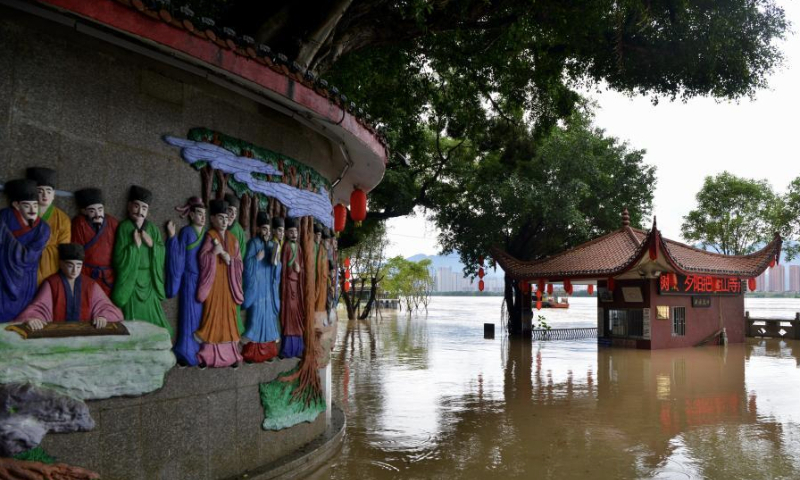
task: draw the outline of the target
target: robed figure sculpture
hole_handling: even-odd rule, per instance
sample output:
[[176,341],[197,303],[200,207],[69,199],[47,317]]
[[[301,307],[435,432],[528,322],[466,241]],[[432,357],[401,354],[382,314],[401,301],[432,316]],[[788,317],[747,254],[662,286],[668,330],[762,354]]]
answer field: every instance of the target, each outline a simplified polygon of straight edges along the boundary
[[19,316],[16,320],[27,322],[34,331],[40,329],[48,322],[91,322],[96,328],[103,328],[110,322],[117,322],[123,319],[121,310],[112,303],[97,282],[85,275],[81,275],[84,257],[84,249],[80,244],[58,244],[60,270],[46,279],[41,285],[33,301]]
[[117,232],[113,259],[116,279],[112,295],[113,302],[122,309],[125,318],[129,320],[142,320],[164,328],[172,335],[172,328],[165,317],[161,302],[165,297],[164,280],[165,246],[158,228],[153,223],[146,220],[153,194],[147,189],[135,185],[130,187],[128,199],[128,218],[120,223]]
[[28,180],[12,180],[4,184],[4,190],[11,206],[0,210],[0,322],[7,322],[15,319],[18,315],[30,302],[36,293],[37,285],[37,274],[42,253],[50,237],[50,227],[38,217],[37,187],[35,182]]
[[37,285],[53,274],[59,272],[58,245],[71,242],[71,223],[69,217],[60,209],[54,205],[56,181],[56,171],[49,168],[31,167],[26,169],[26,177],[30,180],[36,182],[38,207],[40,218],[47,223],[50,228],[50,236],[41,257],[37,278]]
[[197,300],[197,287],[199,279],[199,258],[200,246],[206,235],[206,207],[198,197],[191,197],[183,207],[175,208],[181,213],[181,217],[189,217],[189,225],[183,227],[176,236],[175,225],[171,220],[167,225],[168,237],[166,245],[167,249],[166,268],[166,294],[168,298],[179,297],[177,336],[173,350],[179,366],[198,365],[197,355],[200,349],[200,344],[194,334],[199,327],[203,309],[203,303]]
[[304,285],[305,273],[303,255],[301,247],[297,240],[299,235],[297,218],[286,218],[286,240],[283,246],[282,258],[283,268],[281,284],[281,310],[280,314],[283,337],[282,344],[281,356],[285,358],[296,357],[301,357],[304,349],[303,335],[305,319],[304,298]]
[[198,354],[200,368],[232,366],[236,368],[242,360],[238,347],[240,336],[236,321],[237,308],[243,303],[242,279],[243,267],[238,241],[233,235],[227,232],[227,204],[222,200],[212,200],[209,205],[209,216],[212,227],[205,236],[199,255],[200,274],[197,292],[197,300],[203,302],[203,312],[200,327],[195,334],[203,343]]
[[256,220],[258,235],[249,241],[244,266],[244,302],[242,307],[247,309],[246,329],[243,336],[250,341],[243,346],[242,355],[245,361],[249,363],[268,361],[278,355],[278,342],[280,338],[280,331],[278,322],[279,302],[280,264],[276,262],[277,258],[274,252],[280,246],[270,238],[271,230],[270,219],[265,212],[259,212]]
[[109,297],[113,288],[115,277],[112,262],[112,258],[116,234],[119,223],[115,217],[105,212],[102,190],[95,188],[80,189],[74,193],[76,201],[80,214],[75,216],[72,221],[72,242],[82,245],[85,251],[85,258],[82,270],[83,274],[95,280]]

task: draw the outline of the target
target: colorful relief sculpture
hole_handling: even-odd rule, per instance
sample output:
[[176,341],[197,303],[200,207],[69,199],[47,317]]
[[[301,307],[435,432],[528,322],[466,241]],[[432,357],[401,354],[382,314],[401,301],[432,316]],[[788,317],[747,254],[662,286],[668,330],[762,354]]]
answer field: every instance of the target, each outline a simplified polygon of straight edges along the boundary
[[[227,209],[228,223],[228,232],[232,234],[238,241],[240,248],[242,262],[246,254],[246,244],[247,240],[245,232],[241,224],[237,221],[240,207],[240,199],[235,195],[230,193],[223,196],[228,205]],[[237,305],[237,327],[241,335],[244,331],[244,326],[241,317],[241,308]]]
[[279,246],[270,239],[271,230],[270,219],[265,212],[259,212],[256,221],[259,235],[249,240],[244,266],[244,302],[242,307],[247,309],[247,319],[244,337],[250,341],[243,346],[242,355],[245,361],[252,363],[268,361],[278,355],[278,342],[280,338],[280,331],[278,321],[279,305],[279,274],[280,270],[273,262],[275,258],[274,250]]
[[142,320],[167,329],[172,336],[172,328],[166,319],[161,303],[165,296],[164,276],[165,256],[165,246],[158,228],[153,223],[146,220],[153,194],[145,188],[134,185],[130,187],[127,206],[128,218],[119,224],[114,248],[113,263],[116,276],[116,280],[112,294],[112,301],[122,309],[125,318],[131,320]]
[[112,263],[112,257],[117,230],[119,223],[115,217],[105,212],[102,191],[96,188],[86,188],[75,192],[76,203],[80,211],[79,215],[75,216],[72,221],[72,242],[83,245],[85,252],[85,259],[83,265],[83,274],[95,280],[109,297],[113,288],[115,278]]
[[206,235],[199,254],[200,277],[197,292],[197,300],[203,302],[203,312],[200,328],[195,334],[203,342],[198,357],[200,367],[237,367],[242,360],[238,347],[240,336],[236,321],[237,307],[243,303],[242,281],[243,267],[238,241],[235,236],[226,231],[228,223],[227,211],[228,205],[224,200],[211,200],[209,207],[210,221],[213,227]]
[[108,322],[117,322],[123,319],[122,311],[111,302],[99,284],[87,276],[81,274],[84,260],[84,248],[80,244],[58,244],[60,271],[47,278],[41,285],[32,303],[15,320],[27,322],[32,330],[39,330],[48,322],[91,322],[96,328],[104,328]]
[[301,357],[304,349],[303,335],[305,322],[304,303],[304,286],[305,272],[302,248],[298,242],[299,230],[298,220],[293,218],[287,218],[285,223],[286,229],[286,240],[283,246],[282,259],[283,269],[281,283],[281,310],[280,314],[283,337],[281,354],[284,358]]
[[30,303],[36,292],[38,270],[42,253],[50,237],[50,226],[38,217],[37,183],[29,180],[13,180],[5,183],[4,190],[11,206],[0,210],[0,322],[12,321]]
[[55,197],[56,171],[48,168],[31,167],[26,169],[26,177],[30,180],[36,182],[39,213],[40,218],[49,225],[51,233],[46,247],[41,256],[37,277],[37,285],[41,284],[48,277],[58,272],[59,268],[58,251],[58,244],[71,242],[71,223],[69,217],[60,209],[53,204]]
[[176,207],[182,218],[189,217],[189,223],[176,235],[175,225],[171,220],[167,225],[168,232],[166,266],[166,294],[167,298],[179,297],[179,314],[177,338],[173,349],[179,366],[198,365],[197,355],[201,347],[194,334],[199,327],[204,305],[197,300],[197,288],[199,277],[199,251],[206,232],[206,207],[199,197],[191,197],[183,207]]
[[315,272],[315,312],[326,312],[329,278],[329,266],[327,249],[326,244],[323,240],[324,228],[321,224],[315,222],[314,226]]
[[329,278],[327,306],[328,313],[331,309],[335,309],[338,302],[337,291],[339,274],[337,266],[338,262],[337,253],[337,241],[330,229],[326,227],[323,231],[323,239],[326,243],[328,259]]

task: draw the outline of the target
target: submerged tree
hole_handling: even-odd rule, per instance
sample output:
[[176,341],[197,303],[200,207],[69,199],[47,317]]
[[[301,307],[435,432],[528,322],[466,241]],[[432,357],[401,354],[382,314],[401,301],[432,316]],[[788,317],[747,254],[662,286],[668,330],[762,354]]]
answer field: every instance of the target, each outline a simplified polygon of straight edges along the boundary
[[418,261],[407,260],[400,256],[392,257],[387,263],[386,268],[387,278],[384,283],[383,288],[385,293],[402,300],[406,305],[406,310],[409,314],[413,311],[417,311],[422,307],[427,311],[431,292],[433,287],[433,277],[430,271],[432,262],[429,258]]
[[704,248],[710,248],[721,254],[730,255],[744,255],[754,252],[759,246],[769,242],[781,228],[781,200],[766,180],[756,180],[738,177],[728,172],[723,172],[713,177],[706,177],[703,186],[696,196],[697,207],[685,216],[682,231],[684,238],[693,242],[697,242]]
[[[384,223],[380,222],[371,229],[356,229],[355,234],[361,234],[354,246],[341,250],[339,256],[340,280],[342,284],[340,285],[341,297],[345,305],[349,320],[360,319],[366,319],[371,313],[376,301],[378,289],[385,276],[386,251],[389,241]],[[343,262],[345,258],[349,258],[350,265],[349,270],[351,276],[350,280],[352,287],[349,291],[344,291],[345,273],[346,269]],[[367,297],[364,302],[364,295],[368,290]]]

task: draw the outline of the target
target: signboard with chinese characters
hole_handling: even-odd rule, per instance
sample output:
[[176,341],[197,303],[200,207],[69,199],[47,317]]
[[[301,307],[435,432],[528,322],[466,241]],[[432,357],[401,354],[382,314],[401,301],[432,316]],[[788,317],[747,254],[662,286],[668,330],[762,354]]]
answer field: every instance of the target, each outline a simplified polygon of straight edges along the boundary
[[650,319],[650,309],[646,307],[643,311],[643,332],[642,336],[646,339],[650,339],[651,332]]
[[707,296],[692,296],[692,308],[711,308],[711,297]]
[[677,282],[670,282],[670,275],[662,275],[659,279],[659,295],[693,295],[716,296],[736,296],[743,294],[742,279],[733,278],[717,277],[705,275],[677,275]]

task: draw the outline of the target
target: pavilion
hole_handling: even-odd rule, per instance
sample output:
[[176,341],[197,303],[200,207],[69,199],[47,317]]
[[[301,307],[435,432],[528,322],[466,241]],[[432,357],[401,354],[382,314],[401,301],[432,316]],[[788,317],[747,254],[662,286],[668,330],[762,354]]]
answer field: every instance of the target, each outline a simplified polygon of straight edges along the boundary
[[[782,241],[779,235],[757,252],[742,256],[724,255],[706,251],[663,237],[655,222],[649,231],[632,228],[625,209],[621,228],[571,249],[546,258],[532,261],[521,261],[496,247],[491,254],[508,277],[518,282],[536,284],[541,290],[545,283],[564,283],[568,292],[574,284],[597,285],[597,319],[598,341],[603,344],[633,348],[652,349],[688,347],[719,339],[732,343],[743,343],[745,336],[744,294],[747,288],[754,289],[754,279],[779,259]],[[530,330],[530,317],[523,314],[523,333]]]

